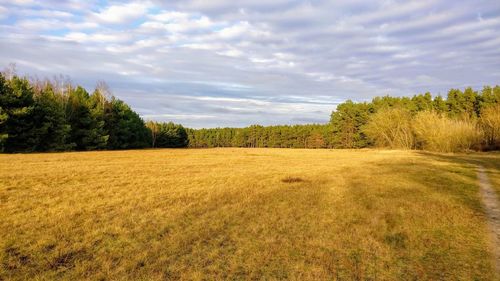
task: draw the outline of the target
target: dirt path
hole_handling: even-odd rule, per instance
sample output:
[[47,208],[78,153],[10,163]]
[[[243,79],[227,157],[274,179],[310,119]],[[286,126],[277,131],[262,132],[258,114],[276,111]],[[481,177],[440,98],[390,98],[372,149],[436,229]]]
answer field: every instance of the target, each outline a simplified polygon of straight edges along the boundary
[[483,203],[485,207],[491,232],[491,236],[493,252],[495,259],[497,274],[500,274],[500,207],[498,199],[496,193],[493,189],[486,173],[483,166],[478,166],[478,177],[480,184],[480,191]]

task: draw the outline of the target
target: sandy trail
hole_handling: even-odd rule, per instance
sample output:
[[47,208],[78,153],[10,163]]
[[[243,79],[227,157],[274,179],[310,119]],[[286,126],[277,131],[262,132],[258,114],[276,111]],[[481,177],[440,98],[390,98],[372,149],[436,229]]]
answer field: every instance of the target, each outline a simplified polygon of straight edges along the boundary
[[500,207],[499,203],[498,198],[495,191],[492,187],[484,168],[485,167],[479,166],[478,169],[478,177],[480,184],[480,191],[483,203],[485,207],[487,217],[488,217],[489,226],[491,231],[491,238],[492,250],[494,255],[497,274],[500,276]]

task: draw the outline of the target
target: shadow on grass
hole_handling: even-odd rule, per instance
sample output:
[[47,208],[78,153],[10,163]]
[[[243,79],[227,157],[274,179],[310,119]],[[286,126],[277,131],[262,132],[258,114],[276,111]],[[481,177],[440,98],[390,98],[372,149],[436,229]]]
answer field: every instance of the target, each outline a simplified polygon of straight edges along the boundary
[[428,158],[445,163],[453,164],[462,165],[468,168],[471,172],[474,178],[475,185],[477,186],[477,170],[478,166],[483,166],[499,196],[500,196],[500,153],[498,152],[479,153],[463,154],[444,154],[428,152],[419,152],[419,154]]
[[[452,156],[422,152],[417,153],[425,157],[424,159],[400,159],[392,161],[383,161],[369,164],[371,167],[364,168],[375,171],[376,176],[387,177],[398,174],[410,181],[404,188],[388,188],[386,196],[406,198],[413,196],[417,198],[422,196],[426,196],[423,191],[426,189],[445,195],[450,198],[452,198],[458,203],[469,208],[474,211],[482,212],[482,207],[478,195],[478,190],[476,172],[474,164],[484,164],[484,158],[471,158],[468,156]],[[395,182],[392,185],[397,187],[399,183]],[[428,161],[425,158],[433,160],[439,162]]]
[[[428,280],[489,280],[489,275],[481,273],[492,271],[486,244],[484,210],[479,197],[476,169],[477,164],[487,166],[497,173],[498,158],[487,155],[446,155],[420,152],[420,157],[386,159],[370,163],[363,167],[366,172],[357,178],[350,178],[348,182],[350,199],[371,213],[371,216],[381,218],[370,227],[380,232],[372,231],[378,239],[390,246],[391,252],[397,265],[398,276],[403,279]],[[386,228],[378,228],[381,224],[387,224]]]

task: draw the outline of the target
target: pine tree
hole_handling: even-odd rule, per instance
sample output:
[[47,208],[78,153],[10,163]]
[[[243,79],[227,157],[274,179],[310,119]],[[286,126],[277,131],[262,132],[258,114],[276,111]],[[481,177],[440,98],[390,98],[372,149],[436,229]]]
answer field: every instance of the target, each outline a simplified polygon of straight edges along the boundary
[[96,116],[92,113],[89,99],[91,99],[87,91],[83,87],[78,87],[73,91],[71,91],[69,98],[67,109],[67,114],[69,122],[71,126],[70,143],[75,143],[75,150],[92,150],[105,148],[107,139],[103,132],[104,123],[100,122],[96,118]]
[[150,133],[146,127],[143,120],[139,116],[138,114],[131,110],[129,106],[122,101],[114,98],[106,105],[105,114],[105,129],[109,132],[108,149],[118,149],[139,148],[148,147],[150,142]]
[[[412,99],[413,106],[415,111],[418,111],[429,110],[433,108],[433,102],[431,94],[427,91],[424,95],[420,94],[419,95],[415,95]],[[409,108],[410,110],[413,108]]]
[[444,113],[448,112],[448,107],[446,101],[439,95],[434,98],[432,106],[433,106],[432,109],[437,112],[440,113]]
[[465,100],[463,92],[458,89],[451,89],[448,93],[447,101],[446,102],[448,107],[448,111],[451,116],[460,116],[466,113],[464,108]]
[[6,122],[8,118],[8,116],[6,112],[0,106],[0,152],[3,152],[5,143],[8,137],[8,132],[7,134],[6,130],[3,130],[4,125]]
[[108,132],[105,127],[105,107],[107,102],[108,102],[104,94],[102,94],[100,90],[96,89],[89,98],[88,104],[92,118],[95,122],[94,124],[93,133],[96,140],[98,150],[99,149],[103,149],[107,147],[108,139],[109,141],[109,136]]
[[166,147],[173,148],[186,147],[188,144],[188,136],[186,131],[182,125],[178,125],[171,122],[159,125],[159,131],[157,139],[157,147]]
[[2,135],[3,150],[9,152],[30,152],[35,150],[38,140],[35,131],[35,124],[33,116],[34,103],[33,96],[33,90],[27,79],[15,76],[9,80],[5,80],[4,76],[0,74],[0,106],[3,112],[3,123],[0,130],[0,135]]
[[6,105],[4,101],[3,101],[5,96],[6,97],[11,90],[8,85],[6,80],[4,76],[0,73],[0,152],[3,152],[8,137],[8,133],[6,125],[6,121],[8,120],[8,114],[6,110]]
[[491,106],[495,106],[495,105],[500,103],[500,86],[491,87],[487,86],[485,86],[481,92],[481,94],[479,98],[479,114],[481,114],[483,110]]
[[349,100],[348,101],[337,106],[337,110],[331,115],[331,122],[333,129],[335,146],[341,148],[357,148],[364,147],[368,144],[364,133],[360,130],[361,126],[365,125],[368,121],[371,110],[370,105],[365,103],[354,103]]
[[36,151],[57,151],[68,150],[73,147],[66,142],[70,134],[71,126],[67,123],[63,105],[58,100],[53,90],[52,86],[49,84],[35,97],[35,104],[33,112],[35,123],[35,133],[38,137],[38,141],[36,145]]

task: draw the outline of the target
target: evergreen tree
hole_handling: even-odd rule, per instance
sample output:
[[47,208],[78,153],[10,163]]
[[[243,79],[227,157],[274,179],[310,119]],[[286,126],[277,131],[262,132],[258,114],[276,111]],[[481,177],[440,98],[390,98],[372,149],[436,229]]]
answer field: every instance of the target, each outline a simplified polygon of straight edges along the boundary
[[107,101],[106,97],[102,94],[100,90],[96,89],[89,98],[88,103],[88,108],[89,106],[91,116],[94,121],[93,127],[93,131],[98,141],[98,148],[106,148],[109,138],[108,132],[105,127],[105,107],[108,101]]
[[427,92],[423,95],[415,95],[412,99],[413,106],[415,110],[416,111],[431,110],[433,107],[433,102],[431,94],[428,92]]
[[185,129],[182,125],[178,125],[171,122],[167,123],[161,124],[159,126],[159,131],[156,142],[157,147],[171,148],[175,148],[186,147],[188,144],[188,137],[187,133]]
[[103,124],[98,121],[91,110],[88,91],[81,87],[77,87],[76,89],[70,92],[67,109],[67,114],[69,122],[71,126],[70,143],[74,143],[76,150],[92,150],[105,148],[107,139],[106,135],[103,135]]
[[481,92],[481,94],[479,98],[479,114],[481,114],[483,110],[491,106],[495,106],[496,104],[500,104],[500,86],[497,86],[493,87],[485,86]]
[[0,106],[3,112],[3,123],[0,130],[0,135],[2,135],[3,150],[9,152],[30,152],[35,150],[38,139],[35,130],[35,125],[33,113],[34,105],[33,94],[33,90],[27,79],[15,76],[10,80],[5,80],[4,76],[0,74]]
[[51,85],[49,84],[36,96],[33,114],[36,125],[35,133],[38,137],[38,141],[35,150],[38,151],[55,151],[68,150],[73,147],[66,142],[70,134],[71,126],[66,121],[63,105],[58,101]]
[[439,113],[444,113],[448,112],[448,107],[446,101],[439,95],[435,97],[433,101],[432,108],[435,111]]
[[4,100],[11,90],[7,83],[7,82],[2,73],[0,73],[0,152],[4,151],[5,144],[8,137],[8,133],[6,125],[6,121],[8,120],[8,113],[6,109],[8,105],[7,104],[6,105]]
[[8,137],[8,133],[7,132],[3,130],[4,125],[6,122],[8,118],[8,116],[6,112],[0,107],[0,152],[3,152],[5,143]]
[[464,102],[462,106],[465,113],[470,117],[477,117],[479,114],[479,107],[480,101],[479,96],[477,91],[474,91],[471,87],[467,87],[463,93],[464,98]]
[[140,118],[138,114],[131,110],[129,106],[122,101],[114,98],[106,105],[105,114],[105,130],[109,133],[108,146],[109,149],[123,149],[148,147],[150,142],[150,133],[145,125],[144,121]]
[[448,106],[448,111],[451,116],[461,116],[466,114],[465,103],[465,98],[463,92],[458,89],[451,89],[448,93],[447,101],[446,102]]
[[[411,111],[416,111],[417,109],[415,102],[411,99],[407,97],[398,97],[384,96],[382,97],[375,97],[372,101],[370,105],[371,108],[372,106],[372,112],[370,113],[374,113],[380,109],[384,109],[392,107],[405,108]],[[422,96],[415,99],[420,99],[424,100],[427,98]]]
[[334,138],[334,146],[340,148],[358,148],[368,145],[365,134],[359,129],[368,122],[369,115],[373,110],[369,104],[365,103],[355,103],[349,100],[348,101],[337,106],[337,110],[331,115],[331,123],[333,128]]

